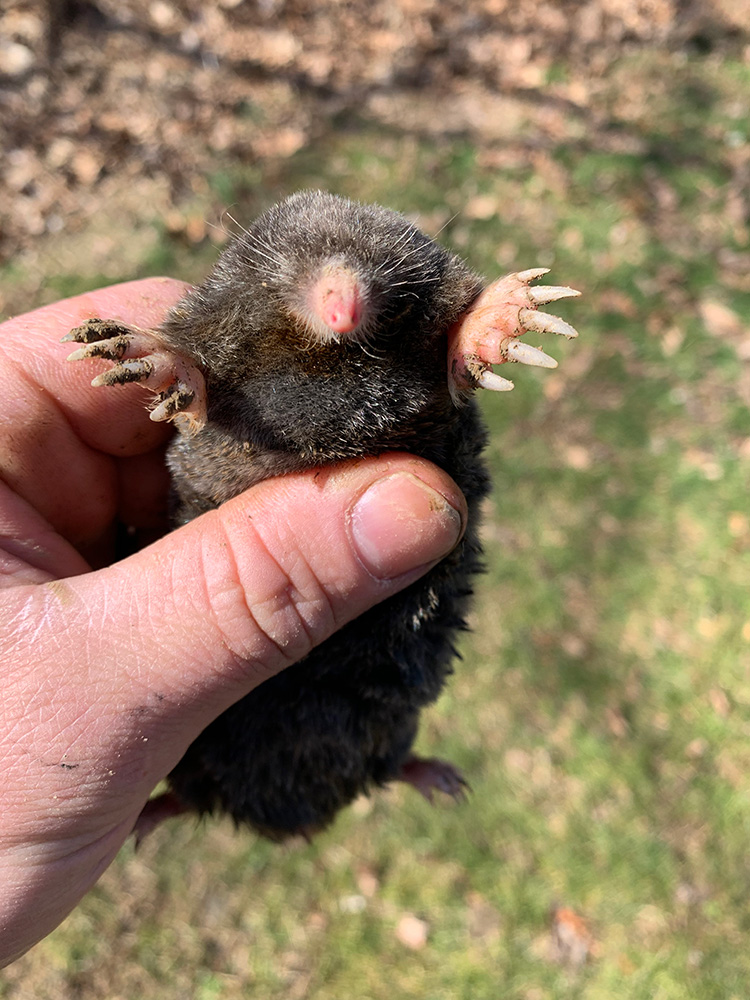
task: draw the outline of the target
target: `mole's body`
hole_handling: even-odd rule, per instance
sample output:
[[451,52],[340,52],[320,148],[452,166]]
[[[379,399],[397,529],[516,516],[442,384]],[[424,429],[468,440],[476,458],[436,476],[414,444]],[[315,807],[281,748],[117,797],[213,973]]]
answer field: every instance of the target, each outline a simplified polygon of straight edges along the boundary
[[[575,335],[561,320],[536,311],[536,304],[575,293],[568,289],[527,287],[540,270],[508,277],[481,294],[482,282],[465,264],[395,213],[316,192],[296,195],[271,209],[229,246],[206,281],[176,306],[155,336],[130,331],[103,342],[94,321],[73,334],[90,345],[75,356],[106,356],[121,362],[96,380],[98,385],[139,379],[161,394],[154,417],[184,422],[167,455],[173,483],[175,525],[185,522],[268,476],[394,449],[411,451],[445,468],[465,494],[469,512],[467,533],[453,553],[417,582],[343,628],[297,664],[262,684],[203,731],[168,778],[179,806],[203,813],[222,811],[274,838],[317,830],[360,793],[414,770],[410,754],[421,708],[436,699],[451,669],[456,631],[462,627],[472,580],[480,565],[476,510],[489,485],[481,454],[485,437],[472,395],[474,387],[512,388],[490,370],[490,364],[514,359],[549,367],[554,361],[516,339],[526,328]],[[426,781],[451,792],[460,787],[458,774],[447,766]],[[136,361],[127,361],[155,345],[158,350]],[[424,776],[415,782],[428,795]]]

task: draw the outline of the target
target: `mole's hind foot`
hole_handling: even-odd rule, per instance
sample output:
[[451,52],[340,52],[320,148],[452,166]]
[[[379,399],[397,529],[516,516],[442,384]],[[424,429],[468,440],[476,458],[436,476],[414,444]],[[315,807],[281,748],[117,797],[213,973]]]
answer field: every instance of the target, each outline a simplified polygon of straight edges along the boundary
[[96,376],[92,381],[93,387],[110,386],[137,382],[156,394],[155,404],[149,416],[155,421],[174,420],[180,429],[190,434],[200,430],[206,422],[206,401],[205,384],[202,374],[190,360],[166,347],[155,333],[124,324],[118,321],[94,318],[72,330],[62,340],[85,344],[67,357],[72,361],[100,358],[115,362],[114,366]]
[[148,800],[136,821],[133,831],[136,850],[140,847],[144,839],[158,826],[165,820],[182,815],[189,811],[172,792],[165,792]]
[[536,268],[508,275],[489,285],[477,298],[449,331],[448,380],[452,397],[458,405],[477,386],[502,392],[513,389],[513,383],[492,371],[491,366],[513,361],[537,367],[556,368],[558,363],[543,351],[520,340],[528,332],[559,334],[567,338],[578,337],[577,331],[561,318],[538,310],[538,306],[560,299],[579,296],[578,290],[563,286],[544,286],[530,287],[531,282],[547,273],[547,268]]
[[397,776],[397,780],[401,780],[410,784],[432,804],[435,790],[451,796],[455,801],[464,799],[469,786],[459,770],[449,763],[435,758],[424,759],[412,754],[403,764]]

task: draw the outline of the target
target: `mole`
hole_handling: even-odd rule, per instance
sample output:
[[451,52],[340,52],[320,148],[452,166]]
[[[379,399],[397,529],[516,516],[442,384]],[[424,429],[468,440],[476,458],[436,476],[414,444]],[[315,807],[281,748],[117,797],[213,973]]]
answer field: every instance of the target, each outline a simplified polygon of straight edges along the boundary
[[172,483],[172,524],[177,527],[268,477],[396,449],[420,455],[447,470],[464,493],[469,510],[467,532],[455,550],[416,583],[355,619],[297,663],[266,681],[207,726],[167,778],[170,790],[148,802],[135,830],[141,834],[169,815],[225,813],[275,841],[299,834],[309,838],[358,796],[398,779],[410,782],[431,802],[435,790],[459,798],[467,785],[459,770],[444,761],[418,758],[412,750],[421,710],[436,699],[453,668],[456,634],[463,628],[474,576],[482,569],[477,514],[490,485],[482,454],[487,436],[474,397],[476,388],[507,392],[514,385],[491,368],[511,361],[553,369],[557,361],[519,338],[528,332],[578,336],[568,322],[537,309],[539,305],[580,294],[571,288],[530,284],[547,272],[540,267],[509,275],[488,285],[461,260],[396,212],[320,191],[302,191],[274,205],[231,241],[202,285],[189,291],[154,332],[126,326],[114,319],[92,318],[63,338],[84,344],[69,359],[107,358],[116,364],[92,380],[96,387],[138,382],[156,394],[150,419],[173,421],[178,429],[166,455]]

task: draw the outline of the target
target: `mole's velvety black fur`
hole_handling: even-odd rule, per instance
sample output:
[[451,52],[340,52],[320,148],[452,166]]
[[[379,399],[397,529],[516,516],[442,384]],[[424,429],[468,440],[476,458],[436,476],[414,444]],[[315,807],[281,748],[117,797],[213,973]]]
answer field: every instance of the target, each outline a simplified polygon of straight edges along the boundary
[[[300,192],[270,209],[224,251],[209,278],[174,309],[159,333],[161,339],[194,359],[207,381],[208,423],[197,435],[176,437],[168,459],[173,478],[175,524],[182,524],[268,476],[392,449],[407,450],[437,463],[453,477],[468,499],[469,527],[458,548],[417,583],[353,621],[300,662],[267,681],[216,720],[195,741],[169,777],[173,791],[183,805],[202,813],[222,811],[274,838],[320,829],[356,796],[397,776],[415,737],[420,709],[438,697],[455,655],[453,640],[462,623],[473,577],[480,567],[476,508],[489,487],[481,455],[485,437],[473,399],[457,409],[447,386],[447,331],[479,293],[483,283],[466,265],[395,212],[317,192]],[[329,261],[352,272],[366,293],[366,314],[361,336],[322,340],[304,321],[304,296],[312,277]]]

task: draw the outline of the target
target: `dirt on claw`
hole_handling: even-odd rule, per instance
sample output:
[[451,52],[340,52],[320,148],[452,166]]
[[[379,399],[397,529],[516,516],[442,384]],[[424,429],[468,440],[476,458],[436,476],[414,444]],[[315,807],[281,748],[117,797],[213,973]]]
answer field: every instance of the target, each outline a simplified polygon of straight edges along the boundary
[[128,326],[118,321],[92,318],[62,337],[63,342],[77,342],[86,345],[69,354],[67,361],[102,359],[118,362],[113,367],[95,376],[91,383],[93,387],[124,385],[136,381],[155,394],[155,404],[150,413],[150,420],[157,421],[174,420],[180,422],[182,431],[191,435],[201,429],[206,421],[205,383],[202,375],[195,364],[174,351],[166,348],[157,333]]

